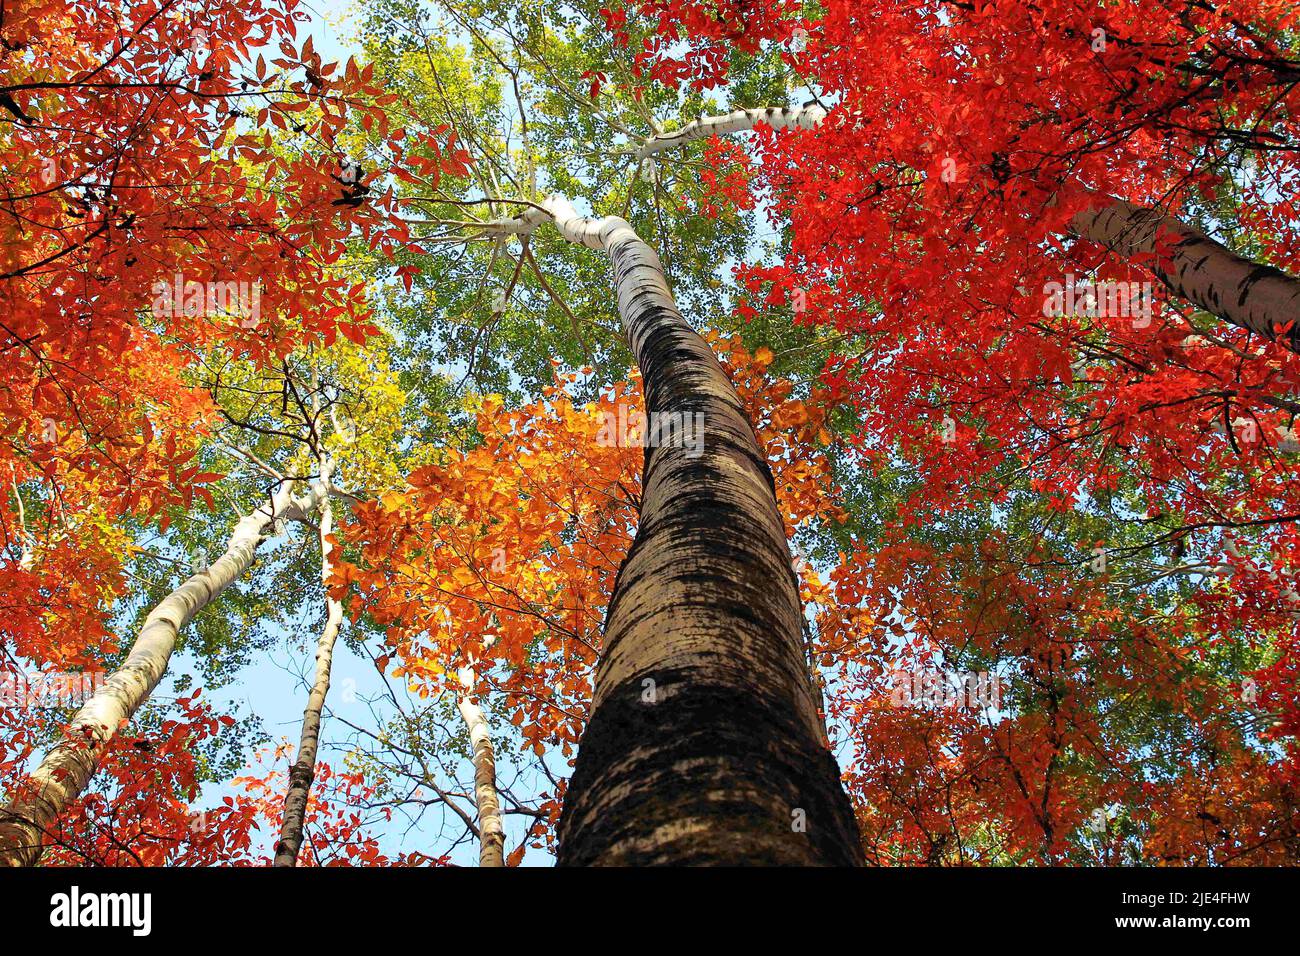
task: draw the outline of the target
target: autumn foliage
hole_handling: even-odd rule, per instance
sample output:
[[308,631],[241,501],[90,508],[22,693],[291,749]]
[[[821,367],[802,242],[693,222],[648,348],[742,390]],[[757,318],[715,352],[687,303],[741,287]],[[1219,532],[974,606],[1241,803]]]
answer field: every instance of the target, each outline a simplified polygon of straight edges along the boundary
[[[606,269],[547,235],[508,228],[552,190],[591,189],[594,210],[633,218],[714,329],[703,332],[738,391],[770,468],[804,608],[804,651],[868,862],[884,865],[1294,865],[1300,858],[1300,481],[1300,318],[1253,330],[1234,316],[1232,289],[1198,306],[1166,280],[1178,249],[1166,231],[1150,253],[1127,255],[1079,226],[1088,215],[1124,203],[1170,217],[1256,264],[1252,280],[1300,274],[1300,20],[1293,0],[970,1],[630,0],[582,8],[591,50],[503,6],[492,45],[456,16],[485,80],[442,47],[397,44],[418,90],[408,100],[376,64],[322,57],[299,0],[107,3],[19,0],[0,10],[0,672],[95,672],[120,666],[136,620],[161,595],[140,585],[134,563],[205,521],[228,530],[278,483],[318,481],[333,455],[337,558],[327,592],[347,608],[354,649],[415,702],[483,701],[503,763],[525,762],[544,782],[510,809],[530,818],[507,863],[554,846],[569,773],[587,725],[605,621],[638,527],[644,462],[641,375],[628,365]],[[265,865],[273,857],[293,748],[255,736],[187,683],[115,734],[94,779],[46,837],[47,865]],[[383,841],[397,802],[373,753],[318,764],[307,814],[302,865],[443,865],[454,861],[446,847],[393,851]],[[676,155],[575,174],[574,157],[622,163],[647,139],[713,110],[806,104],[826,111],[816,127],[707,138]],[[10,798],[67,725],[68,712],[0,707],[0,792]],[[550,124],[577,110],[616,131],[614,147],[563,142],[537,118],[512,139],[534,87],[551,84]],[[204,660],[214,674],[254,644],[233,614]],[[319,599],[320,577],[267,561],[267,578]],[[592,364],[551,360],[551,385],[533,388],[556,341]],[[435,351],[465,332],[473,345],[440,368]],[[691,252],[720,236],[726,261],[692,262]],[[533,314],[539,300],[564,315],[560,333]],[[288,598],[239,595],[241,615]],[[451,731],[435,759],[469,759]],[[535,60],[508,66],[504,36]],[[230,792],[207,807],[203,786],[220,779]],[[568,41],[554,70],[536,64]]]
[[[855,740],[848,776],[870,852],[879,862],[1077,861],[1080,833],[1093,836],[1104,860],[1179,863],[1294,861],[1296,562],[1294,442],[1296,363],[1287,322],[1266,340],[1169,296],[1150,268],[1170,253],[1125,258],[1073,234],[1074,215],[1117,196],[1223,232],[1263,263],[1296,273],[1295,110],[1293,4],[907,3],[830,2],[812,19],[782,3],[748,3],[743,18],[710,1],[626,5],[658,39],[643,46],[653,81],[725,87],[729,69],[718,51],[773,46],[830,110],[816,131],[757,135],[762,190],[791,226],[784,261],[739,269],[746,318],[789,308],[795,322],[833,327],[856,346],[828,363],[822,379],[855,403],[861,460],[887,472],[905,460],[916,470],[883,549],[844,563],[820,638],[836,634],[822,663],[848,679],[832,702]],[[1000,662],[1021,694],[1005,717],[898,709],[886,694],[894,668],[970,671]],[[1059,291],[1073,284],[1142,289],[1147,311],[1060,307]],[[1142,687],[1144,719],[1169,747],[1126,741],[1116,721]],[[1094,833],[1085,824],[1098,807],[1110,815]],[[1033,524],[1017,521],[1031,499],[1039,502]],[[1198,587],[1171,586],[1188,574]]]

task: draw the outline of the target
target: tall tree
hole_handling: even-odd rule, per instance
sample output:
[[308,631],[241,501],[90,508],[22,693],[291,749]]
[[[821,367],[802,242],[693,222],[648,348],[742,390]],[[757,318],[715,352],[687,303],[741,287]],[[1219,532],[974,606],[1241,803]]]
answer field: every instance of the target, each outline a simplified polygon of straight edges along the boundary
[[[314,679],[304,711],[298,749],[289,774],[289,788],[286,792],[280,838],[276,846],[275,866],[294,866],[301,847],[308,797],[315,774],[324,705],[329,690],[334,649],[343,621],[342,603],[328,596],[325,624],[316,645]],[[320,459],[318,502],[319,506],[318,527],[321,555],[320,569],[323,582],[328,583],[333,573],[332,557],[333,512],[330,487],[332,463],[326,453]]]
[[[0,287],[5,355],[0,466],[5,669],[117,673],[89,707],[113,725],[88,725],[71,710],[0,709],[0,772],[14,800],[0,834],[12,862],[177,863],[519,863],[548,846],[571,863],[1013,863],[1294,861],[1300,807],[1296,633],[1295,322],[1295,33],[1285,5],[1036,0],[1032,3],[642,0],[628,4],[383,0],[362,10],[365,66],[323,63],[291,2],[122,23],[98,2],[60,13],[83,45],[41,35],[28,4],[0,18],[0,154],[7,158]],[[252,758],[253,727],[199,703],[184,666],[153,696],[169,656],[219,688],[278,644],[290,650],[308,699],[297,737]],[[259,556],[191,621],[149,613],[196,592],[185,552],[225,538],[237,506],[262,499],[268,483],[311,488],[288,536],[259,531]],[[186,299],[243,277],[262,279],[262,312]],[[376,698],[327,692],[337,657],[375,671]],[[406,834],[425,852],[397,853],[392,813],[452,823]],[[558,194],[619,215],[584,220]],[[117,633],[149,638],[119,650]]]
[[490,233],[527,235],[548,220],[570,242],[603,251],[610,257],[621,322],[643,379],[649,427],[668,440],[648,442],[637,535],[613,589],[592,706],[560,822],[560,864],[850,864],[859,858],[852,813],[843,793],[803,654],[801,608],[771,475],[739,398],[708,346],[680,316],[656,254],[622,218],[584,219],[562,198],[554,197],[516,218],[489,223]]

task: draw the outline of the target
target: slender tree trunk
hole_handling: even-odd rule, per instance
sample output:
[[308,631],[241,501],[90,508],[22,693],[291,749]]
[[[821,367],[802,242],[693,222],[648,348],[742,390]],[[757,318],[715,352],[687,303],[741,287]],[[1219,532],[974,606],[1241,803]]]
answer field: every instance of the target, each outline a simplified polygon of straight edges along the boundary
[[[303,841],[306,809],[318,753],[323,708],[330,686],[333,650],[343,622],[343,604],[327,595],[326,602],[327,612],[325,624],[317,644],[314,681],[303,716],[298,751],[289,775],[289,785],[286,793],[280,838],[275,848],[274,867],[294,867]],[[327,488],[330,478],[330,465],[327,459],[321,459],[321,513],[319,523],[319,536],[321,551],[321,578],[327,589],[332,571],[331,556],[334,547],[328,539],[333,530],[333,512]]]
[[475,681],[473,669],[465,668],[457,675],[464,690],[458,697],[458,710],[469,732],[475,780],[475,798],[478,815],[480,847],[480,867],[504,867],[504,831],[496,782],[494,750],[487,719],[480,707],[471,700],[471,694]]
[[180,631],[252,564],[257,547],[273,523],[305,507],[292,498],[292,484],[284,481],[266,504],[237,523],[224,553],[211,567],[190,577],[150,612],[124,663],[75,715],[62,741],[53,747],[0,816],[0,866],[35,865],[42,851],[42,837],[68,805],[83,792],[106,745],[149,696],[165,672]]
[[792,108],[775,107],[738,110],[727,114],[697,119],[676,130],[659,134],[646,140],[634,153],[637,159],[643,161],[665,151],[681,147],[701,139],[751,131],[760,123],[775,129],[799,128],[812,129],[821,123],[828,113],[820,105],[812,104],[807,106]]
[[620,318],[642,375],[650,427],[672,421],[693,431],[692,440],[646,449],[639,528],[612,595],[592,707],[558,825],[560,865],[857,864],[862,857],[855,819],[829,748],[802,650],[803,614],[769,468],[740,400],[707,344],[686,323],[675,304],[656,253],[621,218],[580,219],[566,201],[553,198],[520,219],[535,224],[551,216],[565,239],[607,252],[613,264]]
[[[1075,234],[1105,246],[1124,258],[1151,257],[1150,270],[1172,293],[1234,325],[1276,341],[1294,351],[1300,351],[1300,280],[1271,266],[1242,257],[1196,229],[1160,211],[1098,193],[1094,207],[1077,215],[1070,225]],[[761,122],[776,129],[817,127],[828,115],[823,108],[815,104],[799,108],[750,109],[696,120],[675,131],[659,134],[646,140],[633,154],[640,161],[708,136],[745,132]]]
[[1151,256],[1150,270],[1171,292],[1230,323],[1276,341],[1295,351],[1300,351],[1300,280],[1275,268],[1246,259],[1192,227],[1161,212],[1109,196],[1098,196],[1098,206],[1077,215],[1071,224],[1075,232],[1127,258]]

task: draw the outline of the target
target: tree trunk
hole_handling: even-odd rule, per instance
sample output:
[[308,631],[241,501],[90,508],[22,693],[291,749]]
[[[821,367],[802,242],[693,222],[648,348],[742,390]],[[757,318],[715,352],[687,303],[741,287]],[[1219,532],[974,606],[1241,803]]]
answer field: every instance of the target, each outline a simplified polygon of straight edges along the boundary
[[1276,341],[1294,351],[1300,351],[1300,281],[1275,268],[1246,259],[1192,227],[1158,211],[1099,194],[1097,207],[1078,214],[1071,223],[1076,233],[1127,258],[1150,254],[1152,272],[1171,292],[1230,323]]
[[475,681],[473,669],[465,668],[458,676],[465,693],[458,695],[458,710],[468,729],[475,777],[475,798],[478,815],[480,846],[480,867],[504,867],[504,831],[496,785],[494,751],[487,720],[482,710],[470,697]]
[[565,239],[607,252],[613,265],[621,321],[642,376],[650,425],[674,421],[689,428],[699,421],[702,448],[689,439],[646,450],[639,528],[612,595],[590,717],[567,790],[559,827],[560,865],[792,864],[853,865],[862,859],[856,823],[827,740],[801,645],[803,614],[770,471],[741,402],[710,349],[678,312],[656,254],[622,218],[580,219],[564,200],[552,199],[516,220],[532,225],[551,217]]
[[[303,841],[306,807],[313,780],[319,744],[323,707],[330,685],[333,650],[343,622],[343,604],[327,595],[326,601],[327,611],[326,622],[317,643],[314,683],[304,712],[297,755],[289,775],[289,785],[286,793],[280,838],[275,848],[274,867],[294,867]],[[321,552],[321,578],[327,589],[332,571],[331,555],[334,548],[328,539],[333,529],[333,513],[327,489],[330,478],[329,461],[321,461],[322,500],[319,533]]]
[[153,609],[123,664],[75,715],[62,741],[53,747],[0,816],[0,866],[36,865],[42,851],[42,836],[86,786],[108,742],[145,701],[164,675],[180,631],[253,563],[256,548],[274,522],[305,506],[292,499],[292,483],[281,483],[270,500],[251,515],[242,518],[235,527],[224,554],[209,568],[192,576]]
[[633,153],[642,162],[663,151],[681,147],[701,139],[750,131],[760,123],[777,130],[791,128],[812,129],[821,123],[828,113],[820,105],[812,104],[807,106],[792,108],[773,107],[738,110],[727,114],[697,119],[674,131],[662,133],[648,139]]

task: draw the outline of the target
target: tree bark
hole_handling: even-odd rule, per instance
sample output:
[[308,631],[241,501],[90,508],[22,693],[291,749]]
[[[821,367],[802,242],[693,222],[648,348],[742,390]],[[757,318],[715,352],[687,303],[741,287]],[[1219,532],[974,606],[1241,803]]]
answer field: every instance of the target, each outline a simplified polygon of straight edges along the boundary
[[688,123],[678,130],[658,134],[646,140],[634,153],[637,159],[643,161],[663,151],[681,147],[701,139],[750,131],[761,123],[778,130],[792,128],[813,129],[823,121],[827,114],[823,107],[813,104],[794,108],[773,107],[738,110],[724,115],[701,118]]
[[1190,226],[1159,211],[1098,194],[1098,205],[1075,216],[1071,226],[1077,234],[1100,244],[1126,258],[1151,256],[1150,270],[1171,292],[1232,324],[1278,342],[1293,351],[1300,351],[1300,280],[1272,267],[1244,258]]
[[[343,604],[327,595],[326,602],[327,612],[325,624],[317,644],[314,681],[303,716],[298,751],[289,775],[289,785],[286,793],[280,838],[275,848],[274,867],[294,867],[302,844],[306,809],[318,753],[323,708],[330,686],[333,650],[343,622]],[[334,547],[328,539],[333,530],[333,512],[327,488],[330,480],[330,466],[328,460],[321,460],[321,514],[319,524],[319,536],[321,551],[321,579],[327,589],[332,571],[331,557]]]
[[566,201],[554,197],[513,222],[494,224],[502,231],[525,231],[550,217],[565,239],[607,252],[612,262],[623,329],[642,373],[647,416],[702,423],[702,449],[682,442],[646,449],[638,533],[618,576],[610,604],[590,717],[567,790],[559,826],[559,865],[854,865],[862,859],[856,823],[831,753],[802,648],[803,613],[770,471],[741,402],[708,345],[691,329],[676,307],[656,253],[621,218],[581,219]]
[[[1242,257],[1198,230],[1162,212],[1098,192],[1095,206],[1076,215],[1071,224],[1074,234],[1100,244],[1126,258],[1151,256],[1150,270],[1173,294],[1224,320],[1300,353],[1300,280],[1274,267]],[[774,128],[816,128],[828,115],[822,107],[814,104],[798,108],[749,109],[693,121],[680,130],[648,138],[634,153],[639,162],[707,136],[746,132],[762,122]]]
[[475,799],[477,808],[480,845],[480,867],[504,867],[504,831],[496,782],[494,750],[487,719],[482,710],[470,697],[475,681],[473,669],[465,668],[458,676],[464,691],[457,699],[458,710],[468,729],[471,747],[471,756],[475,777]]
[[150,612],[124,663],[74,716],[62,741],[53,747],[0,816],[0,866],[36,865],[42,852],[42,836],[86,786],[106,745],[149,696],[165,672],[180,631],[252,564],[256,548],[274,522],[313,504],[293,500],[291,482],[281,483],[269,501],[237,523],[223,555],[210,567],[190,577]]

